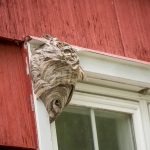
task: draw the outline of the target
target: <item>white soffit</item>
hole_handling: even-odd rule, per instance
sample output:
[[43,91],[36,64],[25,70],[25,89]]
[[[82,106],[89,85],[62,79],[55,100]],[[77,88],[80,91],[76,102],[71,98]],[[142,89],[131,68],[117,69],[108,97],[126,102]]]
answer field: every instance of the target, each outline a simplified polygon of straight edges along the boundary
[[[108,54],[94,51],[89,49],[84,48],[75,46],[73,46],[78,52],[80,58],[80,62],[83,69],[86,73],[87,79],[86,77],[85,82],[92,82],[95,84],[101,84],[101,81],[105,86],[105,82],[107,84],[111,83],[113,87],[113,84],[119,86],[121,85],[127,88],[128,88],[128,86],[132,87],[138,90],[145,88],[150,88],[150,63],[147,62],[130,59],[123,57],[116,56],[112,56]],[[30,40],[27,42],[31,44],[31,47],[36,47],[36,45],[40,45],[43,44],[44,40],[43,38],[34,37],[30,36]]]

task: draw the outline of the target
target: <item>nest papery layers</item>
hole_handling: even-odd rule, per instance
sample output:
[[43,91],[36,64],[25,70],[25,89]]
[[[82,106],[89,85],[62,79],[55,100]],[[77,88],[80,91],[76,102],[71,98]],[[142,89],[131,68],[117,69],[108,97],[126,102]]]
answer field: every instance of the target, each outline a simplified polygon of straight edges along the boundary
[[80,66],[79,62],[79,58],[75,49],[73,49],[70,45],[55,38],[48,36],[43,40],[47,41],[45,43],[41,45],[37,48],[32,50],[31,54],[30,65],[30,70],[33,82],[34,91],[37,97],[41,99],[45,105],[50,117],[50,122],[54,121],[58,115],[62,112],[62,110],[70,101],[77,81],[79,80],[83,80],[84,76],[83,70]]

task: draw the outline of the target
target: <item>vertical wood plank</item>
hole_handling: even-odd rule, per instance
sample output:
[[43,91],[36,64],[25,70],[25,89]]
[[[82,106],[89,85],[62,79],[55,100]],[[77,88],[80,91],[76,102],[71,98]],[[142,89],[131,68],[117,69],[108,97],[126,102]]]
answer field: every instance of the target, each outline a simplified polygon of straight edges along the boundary
[[130,57],[132,58],[139,59],[147,61],[150,61],[150,27],[150,2],[149,0],[121,0],[123,1],[118,0],[114,0],[115,2],[116,11],[119,25],[123,43],[125,54],[126,57]]
[[14,146],[17,147],[31,148],[35,149],[37,148],[36,135],[35,125],[34,118],[34,113],[31,109],[31,105],[30,94],[28,87],[28,83],[27,76],[24,63],[21,49],[17,46],[12,44],[4,44],[0,43],[0,61],[1,59],[0,68],[0,84],[1,82],[0,89],[0,145]]
[[[58,37],[72,44],[84,47],[95,49],[120,55],[124,55],[123,49],[115,13],[114,5],[112,0],[67,0],[63,1],[59,0],[32,0],[28,1],[26,0],[22,1],[22,0],[15,1],[5,0],[7,1],[2,0],[0,7],[0,15],[1,13],[0,19],[5,21],[0,27],[0,35],[12,38],[22,39],[23,36],[29,35],[40,36],[46,34],[50,34],[54,36]],[[6,30],[5,26],[8,26]]]
[[2,20],[0,26],[0,36],[15,39],[23,39],[26,35],[41,36],[46,34],[50,34],[59,38],[74,45],[94,49],[105,52],[128,57],[142,60],[149,61],[150,59],[150,28],[149,30],[150,22],[150,8],[150,0],[83,0],[64,0],[63,2],[60,0],[23,0],[0,0],[0,20]]

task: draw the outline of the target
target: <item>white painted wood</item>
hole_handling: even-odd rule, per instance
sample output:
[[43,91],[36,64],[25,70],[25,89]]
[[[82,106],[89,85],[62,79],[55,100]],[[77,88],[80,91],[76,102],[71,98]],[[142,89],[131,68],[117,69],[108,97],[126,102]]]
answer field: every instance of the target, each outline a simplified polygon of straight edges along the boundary
[[148,108],[149,118],[150,120],[150,103],[148,103]]
[[79,51],[79,53],[81,65],[85,71],[91,73],[91,77],[93,72],[93,76],[95,76],[99,78],[110,80],[118,82],[131,84],[134,85],[146,87],[150,87],[150,65],[148,64],[142,64],[125,60],[123,60],[116,58],[106,56],[102,55],[87,51]]
[[124,98],[130,100],[135,100],[137,101],[141,99],[141,97],[147,100],[150,100],[150,96],[148,95],[143,95],[136,92],[128,91],[117,89],[110,87],[103,87],[98,85],[94,85],[86,83],[78,83],[76,87],[76,91],[84,92],[86,93],[90,93],[98,95],[105,95],[113,97]]
[[53,144],[53,150],[58,150],[58,146],[57,137],[56,126],[54,121],[51,125],[51,137],[53,142],[52,146]]
[[149,143],[150,139],[150,120],[148,108],[148,104],[146,100],[142,99],[140,102],[140,105],[141,117],[144,129],[144,133],[146,141],[147,147],[148,150],[150,150],[150,141]]
[[90,110],[91,122],[92,130],[93,138],[94,148],[95,150],[99,150],[99,147],[97,133],[96,124],[94,110],[92,109]]
[[148,150],[146,144],[146,140],[144,135],[144,131],[142,123],[141,115],[140,108],[138,108],[138,110],[133,113],[133,122],[134,126],[135,136],[136,142],[137,150]]
[[98,78],[93,76],[90,76],[90,74],[86,74],[86,77],[84,82],[88,84],[97,85],[97,86],[106,87],[112,87],[110,88],[114,87],[112,88],[117,89],[128,91],[130,90],[132,92],[137,92],[143,89],[143,87],[141,86],[130,85],[129,83],[125,83],[123,84],[119,82],[112,81],[107,79]]
[[42,102],[42,101],[34,99],[36,118],[36,120],[38,135],[39,149],[42,150],[56,150],[54,149],[53,149],[52,144],[51,133],[49,121],[49,117],[44,105]]
[[110,110],[110,109],[115,111],[119,111],[123,112],[130,113],[132,114],[136,109],[137,111],[138,102],[134,101],[125,100],[111,97],[96,95],[84,93],[78,92],[74,92],[74,94],[71,102],[70,103],[71,105],[86,106],[84,107],[96,108]]
[[[32,87],[32,91],[34,104],[35,110],[35,115],[37,128],[38,144],[39,150],[54,150],[52,145],[51,132],[50,128],[49,117],[45,107],[43,103],[41,102],[43,101],[37,100],[37,99],[35,95],[33,89],[33,85]],[[28,51],[29,61],[31,56],[31,51],[30,46],[32,46],[28,43],[27,42]]]

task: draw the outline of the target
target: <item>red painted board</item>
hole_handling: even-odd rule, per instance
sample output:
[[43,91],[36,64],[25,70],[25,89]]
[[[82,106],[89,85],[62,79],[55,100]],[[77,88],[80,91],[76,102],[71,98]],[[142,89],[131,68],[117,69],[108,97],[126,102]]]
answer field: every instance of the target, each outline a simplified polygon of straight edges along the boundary
[[64,0],[62,3],[62,0],[6,0],[1,0],[0,3],[0,36],[8,38],[17,39],[23,39],[26,35],[41,36],[45,34],[50,34],[63,40],[71,44],[113,54],[119,55],[146,61],[150,61],[150,28],[149,30],[150,22],[150,0]]
[[125,56],[137,59],[148,61],[150,61],[150,1],[148,0],[114,0],[115,2],[116,11],[119,25],[120,30],[124,48]]
[[102,51],[120,55],[124,55],[123,50],[121,39],[115,12],[114,6],[112,0],[66,0],[62,2],[61,0],[29,0],[31,1],[26,0],[22,1],[23,0],[2,0],[0,4],[0,20],[3,20],[0,26],[0,35],[7,37],[18,39],[22,39],[24,36],[29,35],[40,36],[46,34],[50,34],[68,42],[74,45],[95,49],[101,50]]
[[26,69],[23,57],[22,49],[18,46],[14,44],[6,43],[0,43],[0,96],[0,145],[11,146],[36,149],[37,147],[37,141],[35,125],[34,117],[34,113],[31,108],[31,104],[30,95],[31,91],[29,87],[29,82],[28,77],[26,73]]

